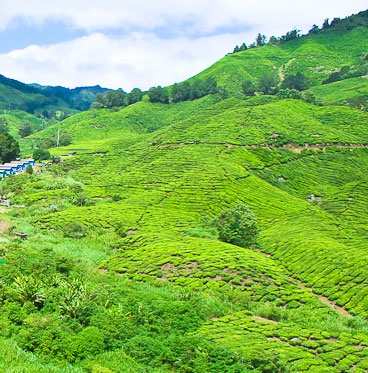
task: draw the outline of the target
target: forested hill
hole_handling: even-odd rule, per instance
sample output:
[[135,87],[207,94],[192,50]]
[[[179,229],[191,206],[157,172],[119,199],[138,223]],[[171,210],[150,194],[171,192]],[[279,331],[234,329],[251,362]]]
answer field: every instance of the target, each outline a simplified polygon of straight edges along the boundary
[[55,117],[55,113],[60,112],[65,117],[83,110],[88,110],[91,104],[94,100],[97,94],[107,91],[99,86],[91,87],[78,87],[74,89],[70,89],[62,87],[46,87],[35,84],[27,85],[16,80],[7,78],[0,74],[0,109],[7,110],[21,110],[38,116],[48,118]]

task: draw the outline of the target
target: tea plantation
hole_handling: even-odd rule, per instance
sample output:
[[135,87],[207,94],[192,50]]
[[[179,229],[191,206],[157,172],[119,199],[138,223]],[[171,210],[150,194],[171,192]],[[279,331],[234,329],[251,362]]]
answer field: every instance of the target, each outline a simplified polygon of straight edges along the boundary
[[[0,194],[11,203],[10,207],[0,207],[0,350],[2,355],[0,370],[7,372],[161,372],[351,372],[362,373],[368,371],[368,232],[368,113],[366,109],[366,77],[360,76],[322,84],[336,69],[360,63],[367,50],[367,27],[356,27],[348,31],[328,30],[275,45],[267,45],[228,55],[190,81],[211,76],[228,89],[229,95],[211,94],[199,99],[176,103],[151,103],[147,98],[129,106],[110,109],[93,109],[72,116],[22,140],[23,155],[27,155],[40,141],[55,139],[58,131],[70,135],[70,145],[50,149],[54,163],[35,169],[34,173],[8,177],[0,182]],[[309,89],[318,99],[314,103],[265,95],[246,96],[240,92],[242,79],[249,78],[257,82],[270,69],[283,80],[287,74],[303,71],[314,85]],[[242,247],[219,240],[219,215],[241,204],[251,209],[257,228],[256,243],[250,247]],[[11,129],[16,128],[17,119],[8,117]],[[19,238],[21,232],[28,234],[26,241]],[[42,126],[34,118],[31,125]]]

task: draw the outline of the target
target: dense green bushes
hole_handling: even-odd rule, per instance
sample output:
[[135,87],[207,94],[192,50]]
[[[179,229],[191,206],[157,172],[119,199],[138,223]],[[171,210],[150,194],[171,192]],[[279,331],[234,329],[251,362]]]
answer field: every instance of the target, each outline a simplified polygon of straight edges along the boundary
[[258,231],[256,219],[250,208],[241,204],[223,212],[217,219],[216,223],[219,234],[219,238],[223,241],[244,247],[251,247],[255,242]]

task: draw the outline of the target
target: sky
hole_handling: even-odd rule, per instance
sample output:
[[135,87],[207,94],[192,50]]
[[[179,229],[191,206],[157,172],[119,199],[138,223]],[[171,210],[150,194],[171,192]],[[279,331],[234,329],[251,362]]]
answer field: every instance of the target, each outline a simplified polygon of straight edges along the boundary
[[0,0],[0,74],[27,83],[36,83],[44,85],[58,85],[69,87],[98,85],[114,89],[121,88],[127,92],[136,87],[146,90],[152,86],[164,86],[185,80],[203,70],[233,50],[234,46],[253,43],[259,32],[269,37],[273,35],[278,37],[295,28],[307,33],[314,23],[321,26],[325,18],[345,17],[368,8],[366,0],[310,0],[306,1],[274,0],[253,1],[245,0],[61,0]]

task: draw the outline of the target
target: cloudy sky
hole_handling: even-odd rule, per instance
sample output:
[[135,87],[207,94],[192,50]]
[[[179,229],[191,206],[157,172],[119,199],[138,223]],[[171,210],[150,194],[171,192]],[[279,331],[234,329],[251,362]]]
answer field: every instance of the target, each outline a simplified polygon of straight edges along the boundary
[[123,88],[126,92],[135,87],[143,89],[158,85],[167,85],[184,80],[198,73],[231,51],[236,44],[252,43],[259,31],[267,36],[280,36],[295,27],[306,33],[314,23],[321,25],[325,18],[344,17],[368,8],[366,0],[311,0],[307,1],[273,0],[253,1],[245,0],[48,0],[0,0],[0,74],[28,83],[36,82],[45,85],[60,85],[71,87],[97,84],[110,88]]

